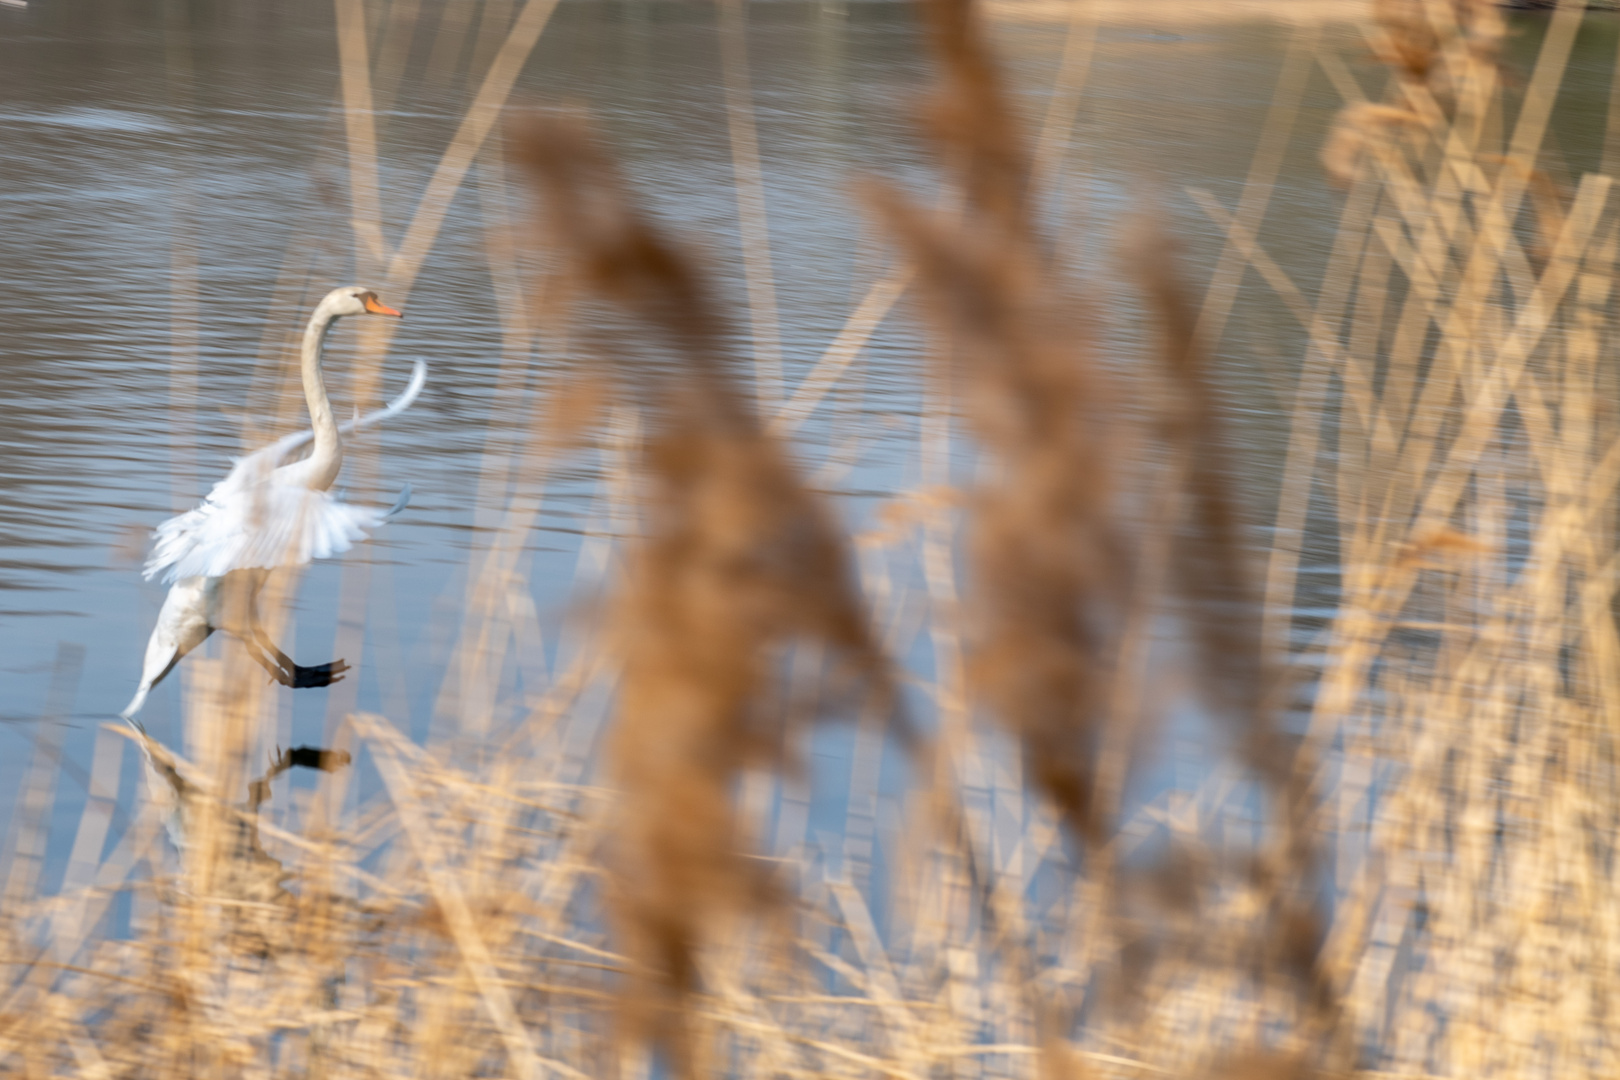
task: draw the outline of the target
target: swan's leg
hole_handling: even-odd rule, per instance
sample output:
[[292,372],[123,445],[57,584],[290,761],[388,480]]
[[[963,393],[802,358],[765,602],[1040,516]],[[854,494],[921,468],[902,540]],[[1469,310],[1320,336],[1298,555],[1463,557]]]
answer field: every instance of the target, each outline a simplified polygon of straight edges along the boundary
[[275,642],[254,623],[254,635],[258,636],[259,645],[271,653],[290,677],[285,685],[300,690],[310,687],[328,687],[336,682],[341,682],[348,671],[348,661],[330,661],[325,664],[302,665],[293,663],[292,658],[275,647]]
[[275,681],[291,688],[325,687],[340,680],[350,668],[346,661],[339,659],[324,664],[305,667],[297,664],[277,647],[260,622],[257,607],[257,597],[266,577],[264,571],[238,571],[228,577],[222,591],[223,625],[244,644],[250,656],[266,670]]
[[337,659],[324,664],[309,666],[298,665],[278,649],[256,620],[251,626],[252,642],[249,651],[256,654],[261,648],[267,656],[255,657],[271,671],[271,657],[280,671],[280,676],[273,669],[271,674],[285,685],[294,688],[311,688],[328,686],[342,679],[349,667],[345,660]]
[[324,687],[340,680],[350,668],[344,660],[335,660],[325,664],[305,667],[297,664],[279,650],[259,625],[255,621],[239,638],[249,655],[268,672],[273,680],[290,688]]
[[209,616],[210,592],[208,578],[188,578],[177,582],[167,595],[147,645],[140,684],[133,698],[120,715],[139,730],[145,730],[132,718],[143,706],[150,690],[166,676],[183,657],[203,642],[213,630]]
[[276,651],[273,656],[266,653],[250,630],[246,635],[237,635],[248,655],[268,673],[274,681],[291,688],[294,684],[293,669],[285,656]]
[[243,640],[251,654],[283,685],[293,688],[311,688],[328,686],[342,679],[349,667],[345,660],[339,659],[323,664],[305,667],[297,664],[279,649],[260,624],[254,610]]

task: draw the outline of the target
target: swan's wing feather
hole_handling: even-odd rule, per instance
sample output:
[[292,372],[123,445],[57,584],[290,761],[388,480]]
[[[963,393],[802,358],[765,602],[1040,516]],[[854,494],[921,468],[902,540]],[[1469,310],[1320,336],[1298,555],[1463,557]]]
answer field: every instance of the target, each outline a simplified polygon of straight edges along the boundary
[[144,574],[149,579],[161,574],[166,582],[191,577],[220,577],[235,570],[298,565],[344,552],[387,520],[387,510],[341,502],[328,493],[272,481],[232,491],[227,499],[210,498],[195,509],[164,522],[156,531],[156,542]]
[[413,364],[412,376],[406,388],[392,401],[383,408],[365,416],[354,420],[349,430],[368,426],[399,414],[411,406],[419,395],[425,383],[427,369],[424,361],[417,359]]
[[[148,580],[161,574],[165,583],[188,577],[220,577],[232,570],[297,565],[343,552],[400,511],[411,496],[408,484],[395,506],[386,510],[348,504],[277,474],[277,468],[287,455],[314,438],[309,430],[293,433],[235,461],[232,468],[198,507],[161,523],[155,531],[155,545],[143,572]],[[400,414],[414,402],[425,384],[426,364],[417,359],[409,385],[385,407],[342,424],[339,430],[345,434]]]
[[[401,413],[412,405],[425,385],[426,365],[419,359],[414,362],[412,376],[407,386],[398,396],[383,407],[363,416],[357,415],[339,426],[339,434],[348,434],[360,429],[372,426]],[[249,456],[266,455],[273,467],[280,464],[288,455],[313,439],[313,431],[307,429],[291,433]]]
[[[278,486],[264,508],[266,512],[249,522],[235,551],[225,550],[214,554],[208,574],[212,576],[237,569],[298,565],[344,552],[385,521],[381,510],[342,502],[328,494],[298,487]],[[183,566],[176,569],[184,576]]]
[[407,482],[402,489],[396,501],[383,515],[384,520],[390,520],[404,510],[409,503],[413,493],[411,485]]

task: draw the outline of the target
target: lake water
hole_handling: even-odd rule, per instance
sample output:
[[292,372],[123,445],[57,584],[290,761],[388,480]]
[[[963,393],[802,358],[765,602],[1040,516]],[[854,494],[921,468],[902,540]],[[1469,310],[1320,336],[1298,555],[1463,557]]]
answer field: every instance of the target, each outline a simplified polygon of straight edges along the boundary
[[[69,762],[86,764],[98,722],[128,701],[163,590],[138,574],[146,531],[201,496],[242,448],[244,414],[262,424],[290,352],[282,348],[321,292],[354,279],[334,11],[326,2],[123,4],[36,0],[26,8],[0,6],[0,374],[0,794],[16,787],[62,647],[83,649],[64,749]],[[926,187],[933,173],[910,119],[928,72],[912,11],[904,3],[780,2],[750,4],[748,41],[786,367],[791,383],[820,355],[884,263],[884,246],[862,218],[851,185],[872,174]],[[384,493],[411,482],[413,503],[373,541],[372,612],[385,597],[393,616],[374,622],[341,703],[382,710],[422,738],[445,667],[445,632],[460,604],[468,546],[481,524],[476,494],[487,438],[504,439],[496,390],[502,344],[480,199],[495,175],[474,169],[414,286],[404,306],[383,389],[400,386],[414,357],[428,361],[431,380],[418,405],[376,437]],[[1296,27],[1262,20],[1204,22],[1183,28],[1103,26],[1065,164],[1059,218],[1104,307],[1130,312],[1109,257],[1117,217],[1153,192],[1169,208],[1199,282],[1218,253],[1218,235],[1183,190],[1191,184],[1235,206]],[[700,243],[741,309],[744,289],[715,8],[672,0],[564,0],[518,79],[515,103],[582,102],[594,115],[638,188],[665,220]],[[418,8],[398,81],[380,78],[379,146],[385,237],[396,243],[468,102],[488,49],[483,24],[509,10],[494,2],[465,18],[435,3]],[[1279,394],[1302,353],[1299,329],[1253,281],[1236,309],[1221,350],[1221,382],[1242,434],[1246,486],[1263,521],[1283,446]],[[855,467],[833,474],[854,517],[876,496],[914,484],[921,340],[902,306],[864,351],[863,442]],[[1315,158],[1340,98],[1313,68],[1262,240],[1308,295],[1313,293],[1339,205]],[[595,459],[571,460],[533,535],[532,591],[548,633],[569,609]],[[1595,17],[1578,46],[1558,140],[1574,171],[1597,162],[1615,25]],[[1031,113],[1045,109],[1065,40],[1059,24],[1000,23],[996,37]],[[289,651],[308,664],[330,658],[342,566],[317,564],[303,578]],[[335,689],[288,692],[293,742],[318,741]],[[347,414],[353,327],[335,333],[326,366],[340,414]],[[176,678],[155,691],[145,717],[159,738],[178,739]],[[1314,30],[1375,90],[1353,27]],[[400,45],[407,7],[396,0],[391,21],[374,3],[373,56]],[[830,422],[820,415],[802,431],[798,450],[812,468],[828,458]],[[1513,48],[1530,50],[1541,24],[1529,19]],[[196,311],[174,301],[196,282]],[[80,796],[65,782],[63,810]]]

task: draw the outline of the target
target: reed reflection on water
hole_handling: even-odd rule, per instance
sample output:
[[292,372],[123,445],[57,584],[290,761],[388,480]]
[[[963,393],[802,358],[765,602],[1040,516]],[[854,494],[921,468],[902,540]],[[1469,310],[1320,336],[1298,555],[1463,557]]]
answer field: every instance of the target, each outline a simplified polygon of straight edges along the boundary
[[[1614,25],[1572,10],[1508,29],[1485,3],[1381,4],[1375,25],[1195,22],[1172,31],[1070,20],[997,25],[998,63],[959,4],[463,3],[341,0],[327,7],[0,10],[0,85],[17,152],[0,161],[16,305],[0,467],[4,782],[14,786],[0,912],[6,993],[0,1059],[33,1071],[502,1073],[1199,1074],[1612,1072],[1615,639],[1610,527],[1617,460],[1607,305],[1617,233],[1606,172]],[[342,559],[267,579],[264,637],[290,654],[354,665],[335,685],[289,692],[228,641],[197,650],[151,698],[151,742],[98,723],[127,698],[160,594],[137,583],[145,529],[195,502],[232,454],[306,426],[295,337],[317,297],[355,279],[408,313],[334,342],[326,365],[340,417],[381,403],[417,356],[431,371],[421,402],[346,448],[346,499],[384,506],[408,479],[410,510]],[[566,97],[572,119],[513,120]]]

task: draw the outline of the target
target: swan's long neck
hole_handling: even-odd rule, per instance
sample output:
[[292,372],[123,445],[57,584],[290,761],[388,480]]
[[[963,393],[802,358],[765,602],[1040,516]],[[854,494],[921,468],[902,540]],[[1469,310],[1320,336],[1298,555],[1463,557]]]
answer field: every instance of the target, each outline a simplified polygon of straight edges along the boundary
[[313,450],[305,465],[308,486],[316,490],[327,490],[333,484],[342,465],[342,452],[338,431],[322,376],[321,359],[326,335],[338,316],[323,303],[313,314],[304,334],[301,350],[301,370],[303,386],[314,432]]

